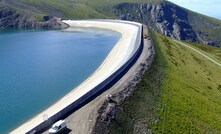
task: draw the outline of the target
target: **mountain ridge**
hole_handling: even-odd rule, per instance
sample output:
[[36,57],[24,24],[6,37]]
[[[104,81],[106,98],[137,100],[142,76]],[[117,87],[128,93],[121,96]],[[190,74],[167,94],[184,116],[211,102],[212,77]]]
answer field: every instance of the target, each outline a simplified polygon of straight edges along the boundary
[[[1,0],[0,13],[0,28],[56,28],[54,29],[66,28],[66,26],[62,25],[61,22],[57,22],[57,17],[62,18],[72,18],[77,19],[94,18],[98,18],[121,19],[126,20],[137,21],[145,24],[156,31],[176,39],[188,41],[193,42],[197,42],[213,46],[221,46],[221,22],[220,20],[205,16],[181,7],[174,4],[170,2],[163,0],[139,0],[135,2],[132,0],[115,0],[111,1],[105,0],[37,0],[39,1],[31,0],[20,0],[16,1],[10,0]],[[51,18],[50,20],[44,20],[45,16]]]

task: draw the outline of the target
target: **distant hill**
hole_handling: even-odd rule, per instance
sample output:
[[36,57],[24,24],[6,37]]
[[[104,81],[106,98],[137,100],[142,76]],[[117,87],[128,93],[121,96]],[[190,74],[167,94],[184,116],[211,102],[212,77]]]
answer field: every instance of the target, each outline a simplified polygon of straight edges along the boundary
[[[107,18],[128,20],[137,21],[146,24],[151,28],[163,34],[180,40],[184,40],[194,42],[198,42],[214,46],[221,46],[221,22],[220,20],[205,16],[188,10],[178,6],[170,2],[163,0],[104,0],[15,0],[0,0],[0,28],[7,28],[11,27],[15,28],[29,28],[34,27],[53,28],[53,27],[57,28],[61,27],[60,23],[56,23],[56,19],[54,17],[67,18],[79,19],[80,18]],[[55,16],[53,17],[45,17],[46,16]]]

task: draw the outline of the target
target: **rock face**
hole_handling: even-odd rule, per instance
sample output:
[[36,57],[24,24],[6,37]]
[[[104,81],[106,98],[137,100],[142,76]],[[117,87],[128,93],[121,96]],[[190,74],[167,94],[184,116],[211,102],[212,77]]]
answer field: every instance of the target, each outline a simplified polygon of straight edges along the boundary
[[8,7],[0,7],[0,28],[13,28],[29,26],[31,24],[28,24],[28,19],[27,21],[28,16],[24,16],[15,11]]
[[184,40],[188,41],[195,42],[197,41],[197,37],[190,24],[189,25],[188,15],[186,11],[178,6],[175,6],[166,2],[162,2],[164,3],[154,4],[139,4],[127,3],[123,3],[115,7],[116,9],[116,14],[120,19],[127,20],[138,21],[146,24],[159,32],[163,34],[180,40]]
[[52,29],[63,29],[69,27],[68,25],[62,22],[60,18],[55,17],[51,16],[44,16],[43,19],[44,17],[44,21],[42,22],[32,22],[32,26],[33,28],[37,28]]
[[1,6],[0,9],[0,27],[1,29],[6,28],[35,28],[52,29],[61,29],[66,28],[69,26],[65,24],[58,18],[50,16],[44,16],[44,17],[43,21],[36,21],[31,14],[25,13],[24,13],[17,11],[16,10],[6,6]]

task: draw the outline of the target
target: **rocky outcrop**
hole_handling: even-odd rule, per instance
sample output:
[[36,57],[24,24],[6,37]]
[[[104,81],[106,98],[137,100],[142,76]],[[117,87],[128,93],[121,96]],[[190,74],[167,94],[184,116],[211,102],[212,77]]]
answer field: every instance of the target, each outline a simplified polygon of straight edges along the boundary
[[117,16],[121,19],[126,20],[138,21],[146,24],[159,32],[163,34],[180,40],[184,40],[194,42],[198,41],[196,33],[193,30],[190,24],[189,25],[188,15],[186,11],[180,7],[175,5],[173,5],[167,2],[161,2],[163,3],[153,4],[141,4],[127,3],[123,3],[115,7],[116,11],[115,12]]
[[1,29],[8,28],[35,28],[52,29],[60,29],[67,28],[68,26],[68,25],[62,22],[61,19],[55,17],[49,16],[44,16],[43,21],[36,21],[32,14],[24,13],[25,12],[20,12],[14,9],[7,6],[1,6],[0,9],[0,27]]
[[32,26],[33,28],[37,28],[52,29],[64,29],[69,27],[69,26],[61,21],[61,18],[59,18],[51,16],[44,16],[43,19],[44,17],[44,21],[40,22],[32,22]]
[[198,33],[197,31],[198,38],[200,41],[201,42],[204,44],[216,47],[221,47],[219,45],[221,42],[217,43],[219,42],[213,41],[213,39],[211,39],[207,33],[199,31]]
[[8,7],[0,7],[0,28],[12,28],[23,27],[30,26],[29,22],[30,20],[26,19],[30,17],[23,15],[22,15],[17,12],[17,11],[12,9]]

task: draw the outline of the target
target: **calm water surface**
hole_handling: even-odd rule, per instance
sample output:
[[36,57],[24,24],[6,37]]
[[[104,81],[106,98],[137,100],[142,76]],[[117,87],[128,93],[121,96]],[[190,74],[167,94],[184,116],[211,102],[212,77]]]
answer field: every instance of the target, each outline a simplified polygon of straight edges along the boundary
[[74,88],[89,76],[102,62],[119,39],[120,38],[120,34],[110,31],[89,29],[78,32],[46,31],[0,31],[0,123],[0,133],[7,133],[43,110],[55,102]]

